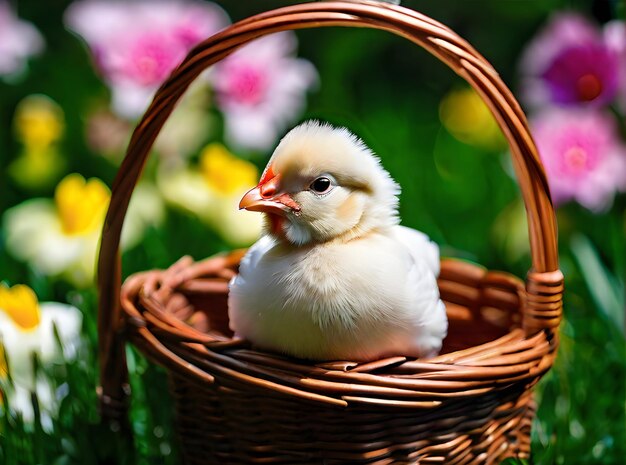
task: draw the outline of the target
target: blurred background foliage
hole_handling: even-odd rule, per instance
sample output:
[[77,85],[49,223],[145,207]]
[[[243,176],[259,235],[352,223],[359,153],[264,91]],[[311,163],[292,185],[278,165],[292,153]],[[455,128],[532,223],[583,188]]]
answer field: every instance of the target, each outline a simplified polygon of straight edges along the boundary
[[[442,254],[470,259],[489,268],[505,270],[523,278],[530,265],[523,210],[504,143],[496,136],[486,143],[461,141],[442,126],[447,95],[465,89],[465,84],[444,65],[407,41],[376,30],[330,28],[298,31],[298,55],[311,61],[319,74],[319,87],[308,94],[307,110],[292,122],[315,117],[348,127],[364,139],[403,188],[400,213],[404,224],[425,231],[442,246]],[[538,387],[539,409],[533,432],[533,460],[540,464],[622,464],[626,455],[626,362],[623,319],[626,264],[626,196],[618,194],[611,208],[596,213],[572,202],[558,209],[561,267],[566,277],[565,320],[561,329],[561,349],[555,366]],[[15,258],[0,240],[0,279],[8,284],[27,283],[42,301],[66,302],[79,308],[83,316],[84,347],[72,362],[58,362],[41,368],[65,394],[51,430],[8,413],[11,398],[4,398],[4,413],[0,415],[0,464],[72,464],[119,463],[176,464],[180,462],[172,421],[172,410],[164,374],[133,349],[128,349],[133,394],[132,415],[135,445],[120,444],[116,434],[98,425],[96,406],[96,293],[93,286],[78,288],[66,280],[52,278]],[[30,94],[44,94],[58,104],[64,115],[65,136],[56,144],[66,166],[63,174],[78,172],[86,178],[97,177],[111,186],[122,152],[106,158],[88,143],[88,115],[109,98],[109,91],[92,64],[86,46],[63,26],[63,15],[71,1],[20,0],[12,4],[21,18],[34,24],[46,41],[45,51],[30,61],[28,71],[17,80],[0,85],[0,211],[4,212],[30,198],[54,196],[54,184],[26,190],[8,176],[8,167],[23,148],[15,133],[15,112],[20,101]],[[578,0],[537,0],[515,1],[485,0],[428,2],[407,0],[402,3],[446,24],[475,46],[494,66],[514,92],[520,88],[520,57],[526,44],[554,12],[573,9],[600,24],[625,15],[621,2]],[[143,269],[167,267],[185,253],[199,259],[233,247],[225,238],[188,213],[169,207],[163,224],[147,227],[140,246],[129,249],[123,256],[124,276]],[[255,13],[296,2],[266,0],[262,2],[218,1],[233,22]],[[242,149],[235,153],[262,168],[272,150]],[[216,115],[209,141],[223,141],[223,119]],[[154,177],[160,161],[152,156],[145,176]],[[624,137],[623,113],[619,128]]]

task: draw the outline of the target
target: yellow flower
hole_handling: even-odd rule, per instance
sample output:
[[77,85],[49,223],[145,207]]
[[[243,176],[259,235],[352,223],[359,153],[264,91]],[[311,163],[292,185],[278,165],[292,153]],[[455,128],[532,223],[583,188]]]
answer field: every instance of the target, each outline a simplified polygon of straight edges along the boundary
[[12,161],[7,170],[12,179],[23,188],[33,190],[46,189],[54,185],[62,175],[66,168],[67,162],[55,148],[51,147],[46,149],[35,151],[28,151],[23,153]]
[[238,158],[231,153],[222,144],[214,143],[207,146],[202,152],[200,156],[200,170],[209,186],[217,193],[224,195],[230,195],[234,193],[239,193],[243,189],[248,189],[256,183],[258,179],[258,170],[255,165],[247,161]]
[[107,186],[97,178],[91,178],[88,182],[79,174],[74,173],[67,176],[60,182],[55,191],[55,202],[63,231],[66,235],[79,235],[92,232],[101,227],[103,217],[110,198],[110,192]]
[[[79,288],[93,284],[93,279],[97,249],[105,213],[110,197],[110,190],[100,180],[93,178],[87,181],[80,174],[70,174],[57,185],[54,199],[30,199],[8,210],[3,216],[7,250],[18,259],[27,262],[36,270],[46,275],[61,276]],[[158,225],[163,221],[164,209],[162,200],[155,189],[139,183],[131,201],[122,233],[121,249],[126,249],[139,244],[146,228],[152,225]]]
[[3,283],[0,286],[0,308],[12,319],[14,323],[25,331],[29,331],[34,329],[40,324],[40,310],[36,295],[28,286],[22,285],[16,285],[10,288]]
[[8,168],[8,172],[15,182],[24,188],[31,189],[48,188],[56,182],[65,169],[66,161],[60,154],[55,144],[64,134],[64,118],[62,109],[51,99],[43,95],[32,95],[25,98],[18,104],[15,114],[13,123],[17,137],[22,143],[24,147],[22,153],[12,161]]
[[62,137],[64,130],[64,118],[62,109],[53,101],[49,98],[43,95],[32,95],[25,98],[18,104],[14,119],[14,124],[18,139],[26,146],[27,151],[34,150],[39,150],[48,147]]
[[35,418],[30,393],[35,391],[40,402],[42,421],[51,416],[56,410],[60,399],[56,398],[53,388],[44,376],[33,377],[32,355],[36,354],[43,365],[63,359],[71,359],[76,356],[80,341],[80,331],[82,323],[82,315],[75,307],[57,302],[49,302],[39,303],[35,294],[28,286],[19,284],[10,288],[0,283],[0,377],[5,377],[10,373],[12,381],[6,392],[11,410],[21,413],[26,422],[30,422]]
[[529,245],[528,229],[524,204],[520,199],[517,199],[503,209],[493,223],[491,230],[493,242],[498,247],[505,258],[510,262],[514,262],[530,254]]
[[252,215],[238,210],[238,205],[243,194],[257,183],[259,174],[255,165],[232,154],[221,144],[214,143],[209,145],[202,151],[198,167],[190,167],[174,170],[163,168],[160,172],[157,181],[160,189],[167,201],[177,207],[194,214],[223,237],[230,244],[236,246],[250,245],[259,237],[262,225],[261,215]]
[[441,102],[439,110],[440,118],[446,129],[456,138],[460,141],[478,147],[493,150],[501,149],[506,146],[505,141],[498,125],[486,104],[472,88],[468,87],[462,89],[450,91]]

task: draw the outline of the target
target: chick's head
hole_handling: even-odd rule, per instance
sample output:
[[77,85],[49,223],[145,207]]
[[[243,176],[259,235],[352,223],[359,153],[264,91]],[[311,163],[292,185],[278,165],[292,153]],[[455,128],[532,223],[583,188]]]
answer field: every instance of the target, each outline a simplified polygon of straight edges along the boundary
[[266,213],[268,233],[296,245],[325,242],[338,239],[347,240],[361,236],[371,231],[390,227],[398,223],[397,210],[399,188],[369,148],[350,131],[314,121],[310,121],[298,126],[290,131],[281,141],[274,152],[257,186],[249,191],[241,200],[240,208]]

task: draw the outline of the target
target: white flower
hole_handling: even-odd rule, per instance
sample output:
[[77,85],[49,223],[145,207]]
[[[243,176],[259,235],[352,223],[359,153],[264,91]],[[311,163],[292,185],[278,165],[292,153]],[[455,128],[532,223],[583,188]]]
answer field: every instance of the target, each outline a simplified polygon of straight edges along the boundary
[[[154,144],[154,150],[161,160],[167,163],[171,163],[197,154],[210,137],[213,130],[215,115],[210,111],[211,101],[210,90],[206,81],[198,78],[190,86],[172,114],[168,118],[158,135]],[[118,116],[109,110],[99,109],[88,116],[87,133],[87,141],[91,149],[118,164],[129,142],[133,127],[129,121]]]
[[[30,199],[5,212],[4,221],[8,251],[18,259],[28,262],[33,268],[46,275],[62,276],[77,287],[89,286],[93,281],[96,256],[103,222],[110,195],[108,187],[95,177],[87,181],[79,174],[71,174],[64,178],[57,186],[54,199]],[[133,195],[123,230],[122,247],[127,248],[137,245],[140,241],[146,227],[152,224],[157,225],[163,221],[164,213],[164,206],[159,196],[152,187],[139,185]]]
[[247,190],[255,185],[258,179],[258,169],[251,163],[236,157],[220,144],[210,144],[202,151],[199,168],[190,167],[178,169],[162,169],[157,180],[160,191],[168,202],[181,209],[194,214],[218,233],[230,244],[236,246],[247,246],[259,238],[262,225],[261,215],[239,210],[238,203]]
[[190,86],[174,111],[166,121],[155,142],[154,149],[164,159],[171,161],[188,158],[193,154],[197,154],[210,137],[213,127],[214,114],[210,111],[211,101],[211,95],[206,80],[196,79]]
[[24,71],[27,59],[43,50],[44,46],[43,38],[33,25],[17,18],[9,6],[5,1],[0,0],[0,76],[9,76],[16,75]]
[[163,223],[165,219],[165,206],[162,197],[155,186],[146,182],[142,182],[137,185],[133,192],[122,230],[121,247],[124,250],[132,249],[140,244],[146,230],[151,227],[157,227]]
[[[82,315],[74,306],[54,302],[38,303],[35,293],[26,285],[17,285],[10,288],[0,283],[0,340],[2,349],[0,355],[0,378],[5,378],[9,371],[13,382],[7,390],[7,403],[13,411],[21,413],[27,423],[32,422],[34,415],[30,395],[32,391],[36,392],[42,410],[42,420],[45,426],[51,424],[49,416],[55,412],[59,402],[48,380],[41,376],[34,380],[32,361],[33,353],[37,356],[43,366],[63,359],[70,360],[75,357],[80,343],[80,331],[82,323]],[[55,334],[55,327],[61,346],[59,346]],[[4,363],[6,358],[8,366]]]

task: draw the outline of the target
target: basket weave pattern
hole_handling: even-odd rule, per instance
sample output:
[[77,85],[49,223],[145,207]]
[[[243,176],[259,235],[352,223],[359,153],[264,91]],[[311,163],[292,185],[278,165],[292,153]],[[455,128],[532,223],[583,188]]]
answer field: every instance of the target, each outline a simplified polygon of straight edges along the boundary
[[[563,278],[558,266],[555,219],[544,173],[522,110],[491,66],[473,48],[446,27],[409,9],[366,1],[316,2],[270,11],[233,25],[197,46],[160,89],[134,133],[114,185],[103,232],[98,271],[100,296],[99,319],[101,371],[101,411],[104,419],[124,425],[129,391],[123,345],[129,340],[155,362],[167,368],[177,408],[177,422],[186,463],[403,463],[490,464],[509,456],[529,457],[530,427],[535,408],[531,388],[552,365],[558,344],[556,331],[561,318]],[[316,364],[256,351],[244,341],[231,336],[227,318],[227,283],[236,272],[241,251],[195,263],[186,257],[164,271],[150,271],[130,277],[121,289],[119,247],[121,229],[130,197],[158,132],[191,82],[205,69],[257,37],[283,30],[327,26],[367,27],[393,32],[423,47],[468,81],[487,103],[507,139],[528,215],[532,264],[525,283],[515,277],[454,260],[443,260],[439,286],[451,323],[441,356],[424,361],[399,356],[362,364],[345,361]]]
[[530,427],[535,408],[530,389],[552,364],[554,344],[541,333],[527,339],[519,326],[524,293],[523,283],[514,277],[455,260],[443,260],[439,284],[450,318],[451,332],[442,355],[424,362],[398,357],[361,364],[345,361],[315,364],[251,350],[246,341],[230,338],[227,323],[227,282],[235,273],[239,253],[194,263],[186,257],[165,271],[152,271],[131,276],[122,290],[123,309],[130,324],[128,337],[148,354],[154,354],[154,341],[145,340],[148,333],[157,337],[160,345],[155,362],[171,366],[178,360],[190,362],[172,371],[170,378],[177,409],[178,431],[184,439],[186,463],[327,463],[392,462],[447,463],[490,463],[507,456],[528,456]]

